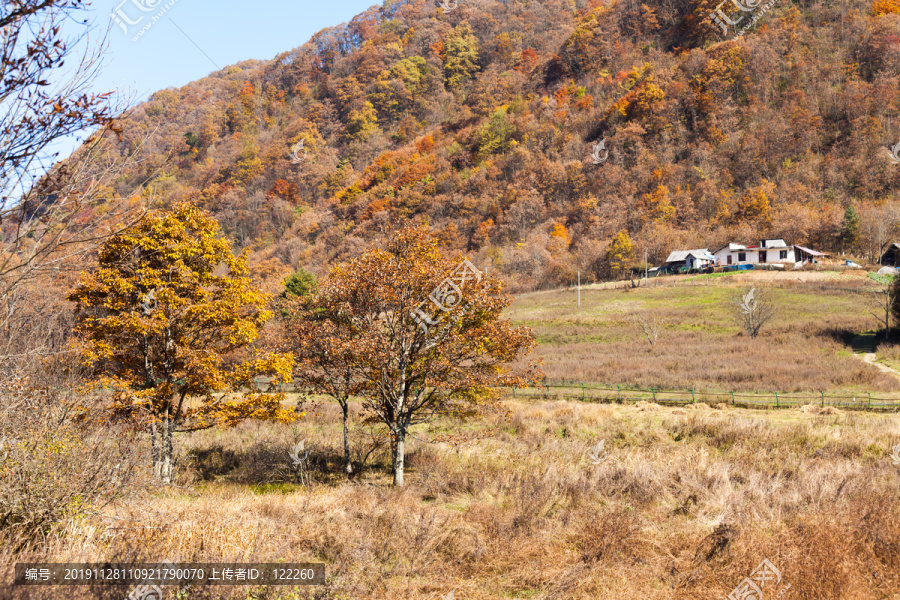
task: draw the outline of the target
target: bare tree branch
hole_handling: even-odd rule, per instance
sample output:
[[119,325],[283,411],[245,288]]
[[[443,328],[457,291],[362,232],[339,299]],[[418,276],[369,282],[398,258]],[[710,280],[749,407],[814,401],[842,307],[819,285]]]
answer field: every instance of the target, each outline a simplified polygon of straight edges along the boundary
[[651,346],[655,345],[658,338],[661,326],[655,315],[648,311],[633,314],[629,319],[631,323],[638,327],[647,339]]
[[732,298],[731,302],[734,307],[735,319],[749,337],[753,338],[757,337],[760,331],[777,313],[777,308],[771,300],[765,291],[752,288]]

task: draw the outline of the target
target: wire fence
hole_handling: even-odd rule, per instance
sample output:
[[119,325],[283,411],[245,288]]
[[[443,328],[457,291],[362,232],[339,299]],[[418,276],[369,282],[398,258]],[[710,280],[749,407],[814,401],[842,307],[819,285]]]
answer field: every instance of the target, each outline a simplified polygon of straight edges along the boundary
[[670,390],[577,382],[546,383],[526,388],[510,388],[510,395],[517,398],[576,399],[581,401],[631,403],[642,401],[670,405],[688,405],[701,402],[709,405],[726,404],[731,406],[749,408],[792,408],[810,404],[847,409],[881,411],[895,411],[900,409],[900,398],[877,397],[870,392],[855,392],[783,393],[779,392],[753,393],[729,391],[687,390]]
[[[735,407],[769,409],[794,408],[810,404],[826,407],[868,411],[900,411],[900,398],[877,397],[870,392],[839,392],[797,393],[765,392],[753,393],[729,391],[687,390],[667,390],[656,388],[645,388],[608,384],[577,382],[549,382],[524,388],[499,388],[512,398],[553,400],[572,399],[588,402],[619,403],[653,402],[657,404],[682,406],[700,403],[711,405],[725,404]],[[275,387],[278,391],[285,392],[306,393],[291,384],[283,384]],[[256,390],[263,391],[271,386],[268,379],[260,378],[255,381]]]
[[[845,265],[818,265],[797,270],[788,268],[784,270],[760,267],[749,269],[737,269],[725,270],[721,267],[702,269],[682,270],[674,272],[656,272],[645,277],[643,272],[621,279],[584,284],[582,288],[586,290],[612,290],[619,289],[711,286],[716,285],[716,280],[725,280],[732,279],[737,282],[741,282],[740,275],[763,272],[783,275],[770,282],[775,284],[796,283],[799,279],[804,285],[837,291],[846,291],[857,293],[864,289],[864,282],[858,282],[854,285],[843,285],[847,283],[837,279],[820,280],[812,279],[804,281],[802,275],[811,272],[831,272],[835,273],[852,272],[865,272]],[[575,284],[567,286],[572,289],[576,288]]]

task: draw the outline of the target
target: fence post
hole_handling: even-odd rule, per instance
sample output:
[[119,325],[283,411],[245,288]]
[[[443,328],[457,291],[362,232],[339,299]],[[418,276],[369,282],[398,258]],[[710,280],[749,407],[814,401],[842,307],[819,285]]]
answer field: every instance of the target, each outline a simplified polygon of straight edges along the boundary
[[656,401],[656,392],[655,388],[651,387],[651,391],[653,395],[653,399],[655,403]]
[[823,390],[821,393],[822,401],[822,407],[824,408],[825,399],[825,395]]
[[617,401],[621,403],[622,398],[621,397],[621,388],[618,384],[617,387]]
[[868,409],[871,409],[871,392],[868,392]]
[[735,392],[731,391],[732,401],[732,405],[736,404],[735,403],[734,393]]
[[691,389],[692,399],[692,403],[695,403],[695,397],[693,388]]
[[585,401],[585,386],[583,382],[581,382],[582,392],[582,401]]
[[516,386],[513,386],[513,395],[515,398],[516,394]]
[[777,392],[775,392],[776,404],[776,408],[780,408],[780,404],[779,397]]

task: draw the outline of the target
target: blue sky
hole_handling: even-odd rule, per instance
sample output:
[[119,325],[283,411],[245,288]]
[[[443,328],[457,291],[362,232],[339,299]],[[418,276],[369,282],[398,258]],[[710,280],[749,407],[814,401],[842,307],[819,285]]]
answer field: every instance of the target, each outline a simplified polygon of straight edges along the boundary
[[[293,0],[289,2],[272,0],[237,1],[233,0],[124,0],[94,0],[91,18],[99,25],[105,26],[112,21],[111,15],[115,13],[128,28],[128,35],[120,25],[113,23],[107,64],[98,83],[99,88],[135,89],[142,100],[154,91],[172,86],[179,86],[203,77],[220,68],[248,59],[270,59],[279,53],[301,45],[319,30],[345,22],[374,4],[375,0],[343,0],[339,2],[323,2],[319,0]],[[136,41],[131,40],[163,10],[163,15]],[[151,8],[144,13],[138,5]],[[140,20],[135,26],[127,23]]]
[[[278,1],[272,0],[237,1],[233,0],[115,0],[93,0],[89,18],[101,32],[112,22],[105,65],[94,87],[97,92],[115,91],[144,100],[155,91],[169,87],[179,87],[229,65],[249,59],[269,59],[284,51],[300,46],[321,29],[345,22],[381,0],[343,0],[336,2],[305,0]],[[151,24],[136,41],[132,41],[147,24]],[[60,158],[68,154],[75,146],[61,152]],[[113,13],[122,25],[114,22]]]

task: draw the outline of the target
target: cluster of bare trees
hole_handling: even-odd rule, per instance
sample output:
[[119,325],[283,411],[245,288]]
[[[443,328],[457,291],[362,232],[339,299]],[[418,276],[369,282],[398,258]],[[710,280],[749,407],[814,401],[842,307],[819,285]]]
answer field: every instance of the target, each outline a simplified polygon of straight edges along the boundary
[[[19,547],[46,533],[55,521],[75,506],[100,505],[111,498],[133,471],[133,430],[99,425],[90,418],[91,409],[100,397],[82,388],[82,365],[70,345],[71,313],[60,292],[97,242],[139,218],[143,210],[139,192],[133,199],[115,196],[112,184],[122,171],[136,166],[140,140],[126,153],[109,151],[120,133],[115,119],[127,109],[127,101],[91,91],[106,47],[103,35],[95,42],[95,32],[83,17],[88,4],[83,0],[15,0],[0,4],[0,314],[0,513],[0,545]],[[66,163],[57,162],[56,150],[71,143],[78,133],[88,138]]]
[[[748,337],[756,338],[764,326],[772,320],[777,314],[777,305],[766,290],[755,288],[750,288],[740,292],[731,298],[729,302],[734,320]],[[637,311],[628,317],[628,321],[646,338],[651,347],[655,345],[663,325],[651,310]]]
[[900,237],[900,204],[893,202],[885,202],[881,204],[862,207],[859,212],[859,246],[865,258],[873,262],[877,262],[891,243],[897,242]]

